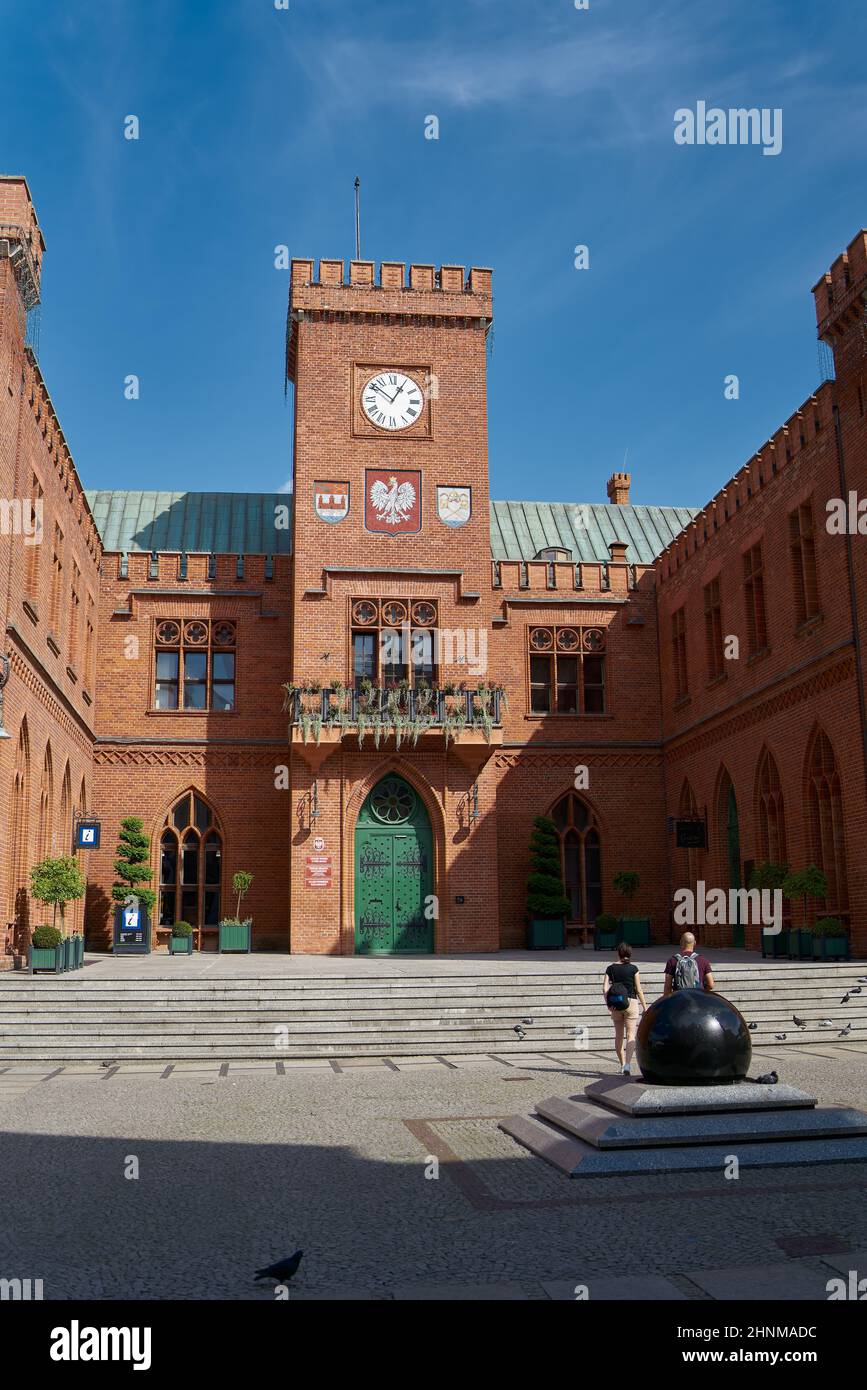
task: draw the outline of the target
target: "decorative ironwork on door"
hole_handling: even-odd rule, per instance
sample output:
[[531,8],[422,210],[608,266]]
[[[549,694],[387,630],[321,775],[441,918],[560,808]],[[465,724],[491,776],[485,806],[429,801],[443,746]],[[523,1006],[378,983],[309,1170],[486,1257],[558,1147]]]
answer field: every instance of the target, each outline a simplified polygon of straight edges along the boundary
[[413,789],[399,777],[391,776],[376,785],[362,807],[355,835],[355,907],[357,952],[366,954],[427,953],[433,951],[433,919],[426,914],[432,891],[432,834],[428,815]]

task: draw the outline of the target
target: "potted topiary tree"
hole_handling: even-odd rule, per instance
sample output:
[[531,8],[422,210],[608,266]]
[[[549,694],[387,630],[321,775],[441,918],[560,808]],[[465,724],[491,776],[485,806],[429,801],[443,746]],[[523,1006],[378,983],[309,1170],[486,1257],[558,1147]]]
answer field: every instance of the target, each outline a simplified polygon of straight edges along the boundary
[[[59,907],[63,924],[66,903],[82,898],[87,888],[76,858],[71,855],[45,859],[34,866],[30,873],[32,895],[39,902],[53,907],[53,927],[57,930],[57,912]],[[75,948],[71,937],[66,937],[60,929],[59,933],[63,970],[71,968],[74,962]]]
[[819,919],[812,928],[812,945],[814,958],[840,959],[845,960],[849,959],[849,942],[845,925],[837,918],[828,916]]
[[56,927],[49,925],[41,925],[36,927],[32,935],[29,964],[31,973],[35,974],[39,970],[61,973],[64,969],[64,954],[62,933]]
[[803,902],[802,919],[802,927],[790,929],[790,957],[802,959],[813,957],[812,935],[808,921],[808,898],[824,899],[827,892],[827,877],[816,865],[809,865],[805,869],[788,874],[782,885],[783,896],[791,900],[799,897]]
[[170,942],[170,954],[192,954],[194,935],[192,926],[188,923],[181,921],[173,924]]
[[[650,918],[636,918],[621,916],[620,921],[621,939],[629,944],[642,946],[650,944]],[[640,875],[635,871],[620,871],[613,876],[613,887],[626,898],[627,906],[631,903],[640,885]]]
[[596,917],[594,929],[594,949],[599,950],[611,951],[615,949],[618,943],[618,920],[613,914],[603,913]]
[[565,920],[572,907],[565,894],[560,861],[559,841],[554,823],[548,817],[534,818],[530,844],[531,872],[527,880],[527,949],[561,949],[565,947]]
[[[149,923],[156,900],[156,892],[145,886],[153,878],[150,866],[150,839],[144,832],[143,821],[136,817],[126,817],[121,822],[114,866],[117,877],[112,888],[112,897],[115,903],[122,905],[135,896],[146,909]],[[150,941],[146,947],[150,950]]]
[[[772,892],[782,890],[789,873],[789,866],[766,861],[754,867],[748,885],[750,890],[767,890]],[[783,928],[780,932],[772,935],[761,930],[761,948],[763,957],[778,958],[789,956],[791,947],[790,942],[790,928]]]
[[219,924],[219,952],[232,951],[250,952],[252,947],[252,918],[240,919],[241,901],[249,890],[254,876],[250,871],[237,871],[233,876],[233,889],[237,895],[237,904],[236,917],[222,919]]

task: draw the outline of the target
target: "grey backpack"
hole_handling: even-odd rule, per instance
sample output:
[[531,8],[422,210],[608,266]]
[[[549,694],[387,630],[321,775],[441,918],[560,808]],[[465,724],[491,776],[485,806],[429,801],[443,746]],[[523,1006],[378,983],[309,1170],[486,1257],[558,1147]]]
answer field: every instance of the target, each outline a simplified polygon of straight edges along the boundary
[[673,977],[673,986],[674,990],[691,989],[699,989],[703,988],[697,953],[693,952],[689,954],[680,954],[676,955]]

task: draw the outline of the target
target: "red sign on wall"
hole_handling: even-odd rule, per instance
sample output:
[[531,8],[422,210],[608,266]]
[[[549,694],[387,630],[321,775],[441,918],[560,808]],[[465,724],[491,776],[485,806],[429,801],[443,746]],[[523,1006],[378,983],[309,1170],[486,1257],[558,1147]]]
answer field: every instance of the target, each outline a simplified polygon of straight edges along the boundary
[[368,531],[386,534],[408,534],[420,532],[421,526],[421,470],[366,469],[365,474],[365,505],[364,509],[365,527]]
[[331,854],[313,854],[306,857],[305,876],[305,886],[309,888],[328,888],[332,886],[331,867]]

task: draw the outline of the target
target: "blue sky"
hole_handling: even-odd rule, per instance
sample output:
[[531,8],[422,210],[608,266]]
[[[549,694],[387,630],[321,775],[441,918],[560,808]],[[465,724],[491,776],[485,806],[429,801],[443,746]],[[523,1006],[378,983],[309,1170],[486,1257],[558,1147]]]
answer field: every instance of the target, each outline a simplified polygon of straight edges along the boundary
[[[814,389],[820,378],[810,287],[865,221],[867,9],[843,0],[592,0],[586,12],[567,0],[294,0],[278,12],[272,0],[41,0],[2,0],[0,168],[27,175],[47,239],[39,361],[87,487],[270,490],[285,485],[291,466],[291,396],[284,401],[282,364],[288,274],[274,268],[274,246],[313,257],[353,255],[352,180],[363,181],[363,255],[372,258],[494,267],[495,326],[489,378],[491,495],[598,502],[627,452],[635,502],[701,505]],[[774,158],[754,146],[680,147],[673,142],[674,110],[697,103],[783,108],[783,148]],[[141,377],[140,401],[122,396],[127,372]],[[740,376],[740,400],[724,400],[725,374]],[[140,117],[141,139],[123,139],[124,116]],[[590,246],[590,270],[574,269],[573,247]],[[424,139],[425,117],[439,117],[440,140]]]

